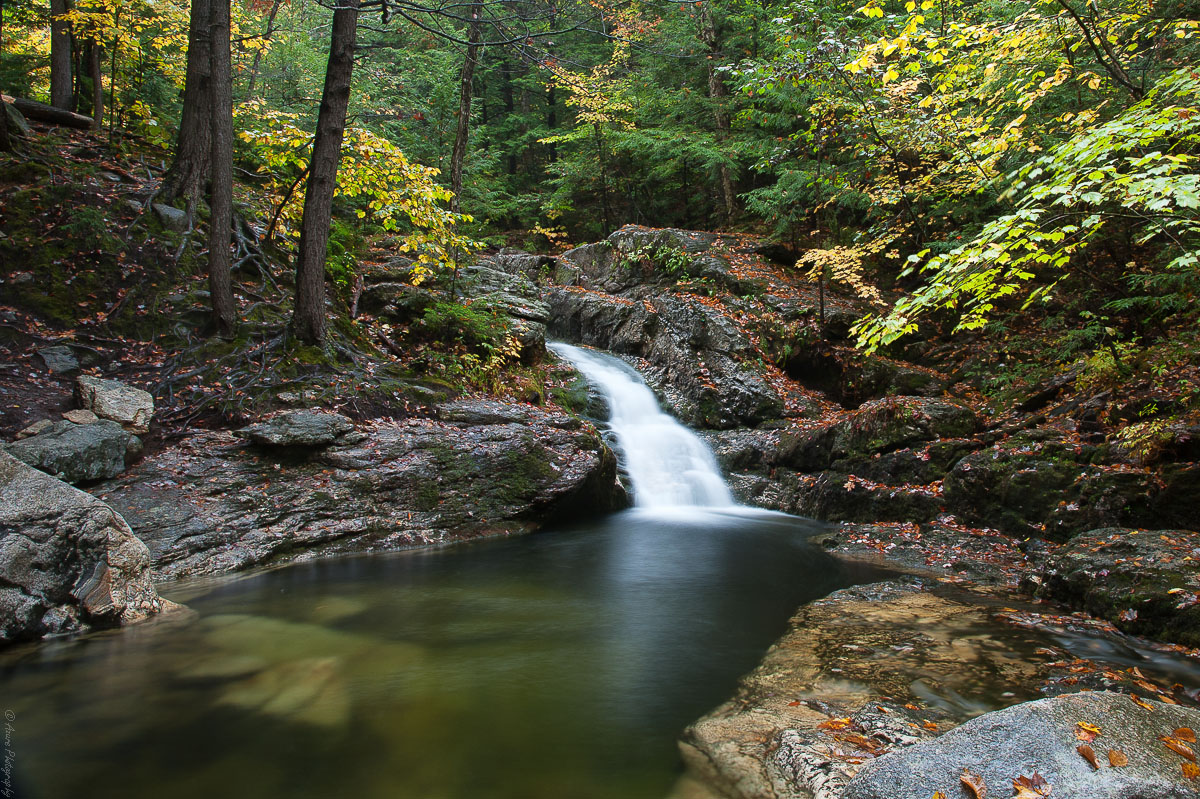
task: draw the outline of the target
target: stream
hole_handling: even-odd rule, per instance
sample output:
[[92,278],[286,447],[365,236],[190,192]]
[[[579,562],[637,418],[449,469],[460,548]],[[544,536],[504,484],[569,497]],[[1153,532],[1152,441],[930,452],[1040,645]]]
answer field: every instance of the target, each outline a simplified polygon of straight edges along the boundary
[[824,524],[735,506],[706,447],[663,413],[635,373],[614,359],[555,344],[601,389],[612,411],[611,426],[636,503],[631,510],[532,535],[396,553],[332,558],[249,574],[171,584],[161,590],[191,611],[123,629],[0,652],[0,694],[9,721],[14,768],[12,796],[51,799],[71,796],[253,799],[327,797],[366,799],[663,799],[682,776],[676,741],[683,728],[732,695],[739,677],[753,668],[799,606],[840,588],[881,579],[881,569],[834,559],[806,542]]

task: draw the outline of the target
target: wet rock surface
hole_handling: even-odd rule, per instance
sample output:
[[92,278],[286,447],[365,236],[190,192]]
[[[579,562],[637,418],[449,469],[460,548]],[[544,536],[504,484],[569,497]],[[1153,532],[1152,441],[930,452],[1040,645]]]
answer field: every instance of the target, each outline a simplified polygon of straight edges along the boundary
[[768,652],[759,667],[741,681],[735,697],[686,730],[680,746],[689,767],[721,787],[730,796],[748,798],[837,797],[861,765],[893,749],[929,739],[976,715],[1024,698],[1035,698],[1046,669],[1022,655],[1037,646],[1037,638],[996,621],[994,601],[982,594],[936,592],[919,580],[906,579],[844,589],[801,609],[789,623],[789,630]]
[[112,507],[0,451],[0,644],[133,622],[172,606],[160,599],[150,579],[150,558],[146,548]]
[[342,552],[377,551],[432,544],[485,535],[502,535],[528,531],[556,517],[611,511],[627,502],[616,478],[616,460],[595,429],[570,416],[523,405],[519,422],[488,404],[474,406],[450,405],[446,422],[420,418],[397,423],[377,422],[366,427],[364,439],[291,458],[245,450],[230,433],[199,431],[180,446],[157,453],[121,479],[98,486],[95,491],[120,511],[150,548],[158,579],[236,570],[258,565]]
[[1104,528],[1085,532],[1050,554],[1040,580],[1042,594],[1110,621],[1126,632],[1157,637],[1191,646],[1200,645],[1200,534],[1183,530],[1135,530],[1124,528]]
[[[842,793],[843,799],[926,799],[940,791],[947,796],[960,795],[964,768],[996,795],[1007,795],[1016,779],[1041,776],[1048,787],[1043,795],[1097,799],[1187,799],[1197,795],[1195,778],[1186,777],[1183,765],[1192,762],[1164,744],[1160,737],[1172,737],[1174,729],[1200,727],[1200,711],[1156,702],[1139,705],[1123,694],[1089,693],[1051,698],[1022,704],[976,718],[934,740],[888,754],[862,768]],[[1080,723],[1094,725],[1102,732],[1088,743],[1099,761],[1095,768],[1078,752]],[[1109,751],[1120,753],[1116,765],[1110,764]]]

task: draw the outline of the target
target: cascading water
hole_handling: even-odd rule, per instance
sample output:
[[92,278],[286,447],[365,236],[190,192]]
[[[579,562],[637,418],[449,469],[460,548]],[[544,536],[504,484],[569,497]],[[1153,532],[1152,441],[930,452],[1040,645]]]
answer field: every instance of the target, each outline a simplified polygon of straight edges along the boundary
[[641,508],[712,507],[729,508],[737,506],[720,473],[712,452],[695,434],[659,408],[656,398],[635,370],[616,358],[562,343],[548,344],[548,348],[572,364],[603,394],[610,408],[609,424],[616,437],[623,464],[633,489],[635,506]]

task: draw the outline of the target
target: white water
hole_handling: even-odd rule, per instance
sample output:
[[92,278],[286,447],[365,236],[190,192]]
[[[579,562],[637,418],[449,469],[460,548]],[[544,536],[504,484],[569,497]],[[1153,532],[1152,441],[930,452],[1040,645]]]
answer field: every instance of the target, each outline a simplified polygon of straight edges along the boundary
[[694,433],[661,410],[654,395],[635,370],[614,357],[555,342],[547,347],[575,366],[604,396],[610,408],[609,424],[616,437],[619,453],[633,490],[635,507],[656,509],[688,507],[735,508],[732,496],[721,475],[712,452]]

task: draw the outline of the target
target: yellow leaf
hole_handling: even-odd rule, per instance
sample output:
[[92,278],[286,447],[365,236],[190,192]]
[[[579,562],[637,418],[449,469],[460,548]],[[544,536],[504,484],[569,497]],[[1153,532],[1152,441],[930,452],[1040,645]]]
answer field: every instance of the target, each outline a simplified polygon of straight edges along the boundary
[[1089,81],[1087,85],[1089,89],[1095,90],[1099,88],[1101,81],[1099,76],[1093,76]]

